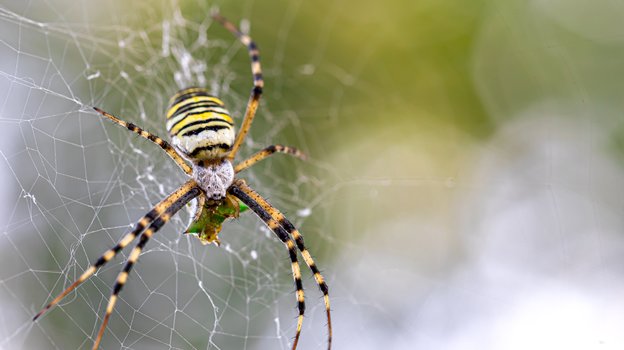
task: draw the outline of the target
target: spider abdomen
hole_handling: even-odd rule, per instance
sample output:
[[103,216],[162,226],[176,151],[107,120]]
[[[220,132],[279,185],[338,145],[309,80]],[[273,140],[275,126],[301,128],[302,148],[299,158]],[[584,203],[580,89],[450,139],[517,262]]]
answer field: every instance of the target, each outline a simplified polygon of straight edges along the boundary
[[203,88],[192,87],[181,90],[172,97],[166,114],[167,118],[166,125],[174,147],[188,158],[195,161],[204,160],[211,160],[223,158],[229,151],[235,139],[235,134],[233,121],[225,107],[223,102],[218,98],[209,94],[207,90]]

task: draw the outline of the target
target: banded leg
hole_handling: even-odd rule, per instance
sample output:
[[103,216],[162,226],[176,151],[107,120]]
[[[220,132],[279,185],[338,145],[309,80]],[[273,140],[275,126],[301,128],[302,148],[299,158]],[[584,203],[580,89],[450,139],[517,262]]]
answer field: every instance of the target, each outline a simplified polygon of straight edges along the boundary
[[[323,295],[326,312],[328,332],[328,349],[331,349],[332,333],[330,302],[328,292],[328,287],[310,254],[306,248],[304,242],[303,237],[290,221],[285,218],[283,214],[269,203],[261,196],[247,185],[242,179],[237,179],[229,190],[238,197],[263,219],[276,234],[278,231],[293,237],[296,243],[297,247],[301,253],[306,263],[313,273],[316,282]],[[242,192],[250,198],[254,206],[251,205],[236,194]],[[269,221],[258,213],[262,212],[264,216],[268,215]],[[260,206],[261,211],[254,207]]]
[[299,339],[302,327],[305,308],[305,300],[300,268],[297,255],[295,243],[285,230],[270,216],[268,212],[261,207],[249,194],[234,185],[232,185],[228,190],[229,193],[239,199],[255,212],[286,246],[288,250],[291,261],[292,272],[296,288],[296,294],[298,303],[297,305],[299,313],[298,317],[296,333],[293,343],[292,350],[296,349]]
[[171,195],[169,204],[163,213],[155,219],[141,235],[137,244],[132,250],[124,267],[118,276],[108,303],[103,321],[93,346],[93,350],[98,348],[110,317],[116,304],[119,293],[127,281],[131,269],[138,259],[140,254],[152,235],[160,229],[163,225],[167,223],[172,216],[191,200],[200,194],[200,190],[194,181],[190,180]]
[[307,156],[302,152],[296,148],[280,145],[272,145],[267,147],[256,153],[247,159],[243,160],[235,166],[235,172],[237,173],[248,168],[252,166],[258,162],[270,156],[275,153],[283,153],[292,155],[302,160],[307,160]]
[[159,203],[137,222],[133,230],[128,233],[112,248],[108,250],[103,254],[71,285],[60,294],[33,317],[33,322],[50,309],[61,301],[64,297],[89,278],[101,267],[114,258],[119,252],[133,241],[139,233],[140,233],[157,218],[163,214],[169,206],[171,206],[182,194],[186,188],[186,190],[196,185],[195,181],[190,179],[187,183]]
[[242,44],[246,46],[251,60],[251,69],[253,77],[253,87],[251,91],[251,95],[248,101],[243,121],[237,136],[228,156],[229,160],[233,160],[237,152],[248,132],[254,117],[256,113],[264,85],[260,62],[259,50],[257,46],[249,36],[239,31],[237,27],[219,14],[213,14],[212,18],[218,22],[226,29],[236,36]]
[[151,141],[161,147],[178,165],[184,172],[190,175],[192,174],[192,169],[186,162],[174,149],[169,143],[156,135],[150,133],[146,131],[132,123],[126,122],[96,107],[93,107],[95,111],[119,125],[126,128],[142,137]]

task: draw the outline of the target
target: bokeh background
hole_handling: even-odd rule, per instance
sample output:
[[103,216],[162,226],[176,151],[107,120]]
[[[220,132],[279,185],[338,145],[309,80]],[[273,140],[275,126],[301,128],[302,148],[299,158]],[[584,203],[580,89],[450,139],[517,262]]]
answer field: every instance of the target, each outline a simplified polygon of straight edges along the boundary
[[[0,8],[0,186],[0,349],[91,349],[112,284],[124,261],[120,256],[35,324],[30,318],[69,284],[156,202],[183,182],[183,174],[154,146],[101,119],[89,109],[93,104],[164,136],[163,113],[169,96],[188,83],[206,86],[222,97],[236,116],[243,113],[251,82],[248,59],[241,45],[208,17],[213,8],[248,29],[261,48],[267,91],[243,156],[274,142],[298,147],[311,157],[306,163],[277,155],[244,174],[248,181],[299,225],[331,288],[335,349],[620,349],[624,347],[624,132],[621,95],[624,90],[624,4],[609,0],[393,1],[132,1],[82,2],[56,0],[42,2],[2,1]],[[295,326],[295,300],[286,250],[250,213],[225,227],[221,247],[205,246],[181,233],[188,217],[184,212],[149,243],[123,292],[101,347],[107,349],[289,349]],[[322,298],[309,274],[304,271],[308,309],[300,349],[323,349],[327,341]]]

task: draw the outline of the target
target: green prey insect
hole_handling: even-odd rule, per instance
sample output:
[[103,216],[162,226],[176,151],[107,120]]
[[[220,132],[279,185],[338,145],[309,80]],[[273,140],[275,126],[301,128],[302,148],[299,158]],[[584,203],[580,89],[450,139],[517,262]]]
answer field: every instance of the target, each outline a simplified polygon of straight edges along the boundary
[[[220,242],[217,236],[221,229],[224,222],[228,219],[233,219],[238,217],[242,213],[248,210],[248,206],[236,199],[228,197],[219,205],[197,204],[193,204],[191,211],[196,213],[185,233],[190,234],[196,237],[205,245],[212,243],[220,246]],[[196,210],[201,206],[202,210]]]

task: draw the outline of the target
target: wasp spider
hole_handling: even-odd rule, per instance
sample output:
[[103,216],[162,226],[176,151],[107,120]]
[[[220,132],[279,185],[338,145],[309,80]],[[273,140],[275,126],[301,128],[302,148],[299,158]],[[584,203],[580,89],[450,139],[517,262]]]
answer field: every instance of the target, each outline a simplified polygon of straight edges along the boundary
[[276,152],[290,154],[300,158],[306,157],[296,149],[279,145],[270,146],[233,166],[235,156],[249,130],[258,106],[264,83],[261,71],[258,48],[249,36],[242,33],[230,22],[219,15],[212,15],[214,19],[237,37],[248,49],[253,77],[253,86],[239,133],[235,134],[233,120],[220,99],[209,94],[205,88],[192,87],[181,90],[172,97],[166,115],[166,125],[172,143],[97,108],[93,108],[101,115],[160,146],[190,178],[180,187],[156,205],[136,223],[135,227],[112,248],[106,251],[71,285],[40,311],[33,320],[37,319],[60,301],[69,293],[93,275],[98,269],[111,260],[140,234],[139,241],[131,252],[123,269],[118,275],[100,328],[92,349],[98,348],[121,289],[127,281],[130,272],[151,236],[165,224],[186,204],[195,199],[195,214],[187,232],[196,235],[203,243],[218,242],[217,235],[221,229],[221,225],[226,219],[237,217],[241,211],[251,209],[275,234],[287,247],[290,258],[296,293],[298,311],[297,326],[292,348],[296,349],[301,332],[305,305],[297,249],[301,253],[324,297],[328,331],[328,348],[331,348],[332,333],[328,287],[305,246],[302,235],[284,215],[246,184],[244,180],[235,175]]

